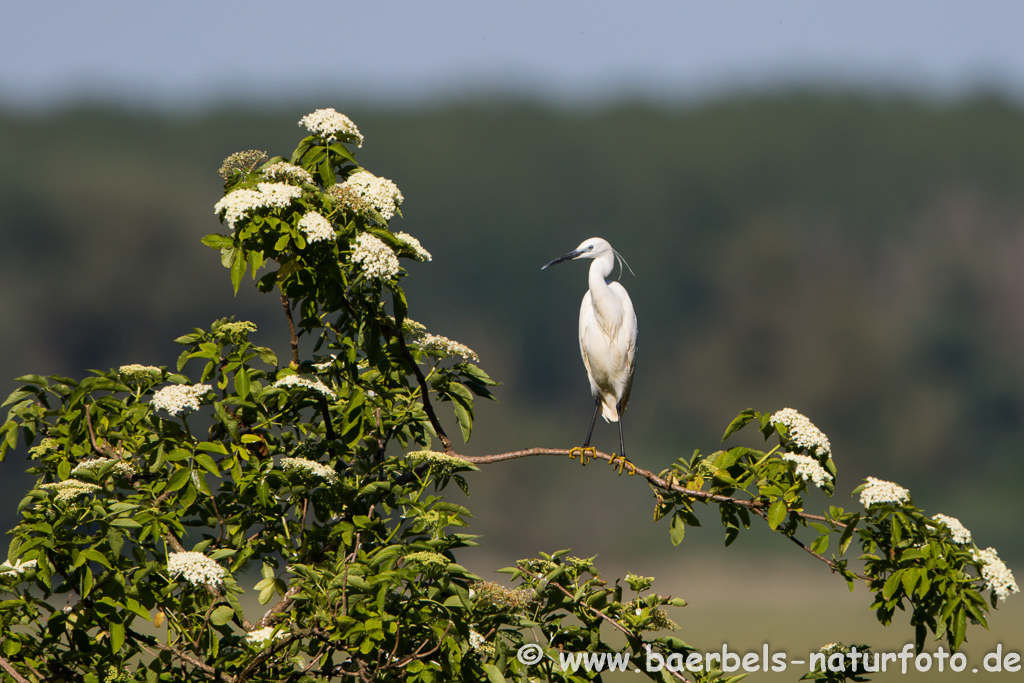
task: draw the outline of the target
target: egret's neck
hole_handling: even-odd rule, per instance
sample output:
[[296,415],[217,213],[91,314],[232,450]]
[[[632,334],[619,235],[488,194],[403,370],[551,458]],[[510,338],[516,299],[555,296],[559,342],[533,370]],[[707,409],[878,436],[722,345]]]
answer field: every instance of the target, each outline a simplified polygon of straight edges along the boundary
[[600,290],[607,287],[607,279],[614,268],[614,253],[608,252],[594,259],[589,270],[589,285],[591,290]]

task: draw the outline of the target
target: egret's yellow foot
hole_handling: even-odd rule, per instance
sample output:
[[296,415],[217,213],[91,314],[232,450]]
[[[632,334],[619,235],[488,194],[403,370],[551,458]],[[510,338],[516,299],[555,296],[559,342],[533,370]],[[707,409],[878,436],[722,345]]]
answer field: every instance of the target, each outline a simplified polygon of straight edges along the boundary
[[577,453],[580,457],[581,466],[590,463],[588,462],[596,457],[596,448],[588,446],[586,447],[575,447],[569,450],[569,458],[574,460]]
[[613,454],[613,456],[609,462],[613,468],[618,466],[618,472],[621,476],[623,469],[628,469],[631,476],[636,474],[636,466],[629,461],[623,456],[617,456]]

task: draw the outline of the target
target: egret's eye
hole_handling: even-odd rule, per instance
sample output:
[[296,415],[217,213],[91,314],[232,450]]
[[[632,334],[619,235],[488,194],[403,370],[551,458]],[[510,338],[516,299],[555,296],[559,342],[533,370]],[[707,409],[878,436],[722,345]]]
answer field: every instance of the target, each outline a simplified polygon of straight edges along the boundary
[[594,245],[591,245],[587,247],[587,251],[592,251],[594,247]]

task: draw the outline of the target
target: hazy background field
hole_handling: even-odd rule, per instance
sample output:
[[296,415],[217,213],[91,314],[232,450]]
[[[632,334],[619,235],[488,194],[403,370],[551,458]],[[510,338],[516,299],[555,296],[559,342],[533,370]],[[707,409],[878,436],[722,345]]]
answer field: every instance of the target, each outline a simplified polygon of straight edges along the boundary
[[[869,475],[900,482],[928,512],[955,515],[1015,568],[1024,558],[1020,535],[1024,397],[1024,47],[1011,30],[1024,12],[1011,2],[859,3],[856,8],[798,1],[781,8],[755,3],[640,3],[628,14],[607,3],[491,9],[453,2],[388,16],[388,7],[185,2],[173,10],[109,3],[93,13],[73,8],[56,20],[24,6],[11,15],[17,31],[0,49],[0,392],[15,390],[15,376],[31,372],[72,375],[131,362],[174,365],[176,336],[230,313],[259,324],[259,340],[284,352],[288,340],[275,301],[246,287],[234,298],[216,253],[198,243],[202,235],[222,230],[211,209],[223,192],[215,169],[234,150],[256,148],[287,156],[302,134],[296,120],[317,107],[336,107],[353,118],[367,138],[358,158],[371,171],[394,180],[407,198],[395,227],[417,236],[434,255],[432,264],[410,264],[406,286],[414,319],[477,350],[498,386],[499,403],[480,406],[474,438],[461,451],[475,455],[534,446],[570,447],[581,442],[592,409],[574,332],[586,267],[572,263],[541,273],[538,267],[595,234],[611,240],[637,273],[624,276],[641,324],[637,373],[625,427],[629,457],[655,472],[698,448],[709,452],[738,410],[798,408],[830,436],[840,474],[834,505],[855,507],[849,491]],[[677,616],[682,638],[702,647],[809,649],[837,639],[897,648],[912,636],[908,628],[878,629],[863,589],[851,596],[820,564],[782,539],[755,529],[724,552],[714,510],[678,549],[670,547],[666,525],[650,523],[653,501],[649,487],[601,468],[545,457],[490,466],[471,477],[473,524],[485,547],[466,552],[464,562],[482,575],[543,549],[595,556],[610,578],[628,572],[658,576],[657,586],[692,602]],[[0,523],[10,528],[27,480],[21,453],[1,465]],[[1024,613],[1019,596],[992,617],[992,636],[972,638],[972,649],[995,641],[1017,651]],[[595,445],[613,451],[616,430],[601,424]]]

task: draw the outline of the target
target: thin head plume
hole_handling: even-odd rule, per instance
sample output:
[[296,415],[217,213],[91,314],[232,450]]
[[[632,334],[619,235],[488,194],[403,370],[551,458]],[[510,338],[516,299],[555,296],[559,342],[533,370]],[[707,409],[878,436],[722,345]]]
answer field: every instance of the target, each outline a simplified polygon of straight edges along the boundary
[[636,277],[635,273],[634,273],[629,265],[621,255],[618,251],[613,248],[614,255],[619,263],[620,267],[620,278],[622,273],[622,266],[625,265],[625,268],[628,269],[633,276]]

